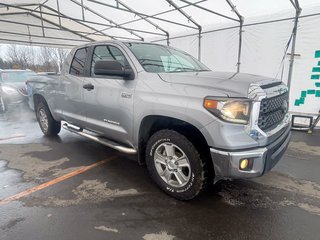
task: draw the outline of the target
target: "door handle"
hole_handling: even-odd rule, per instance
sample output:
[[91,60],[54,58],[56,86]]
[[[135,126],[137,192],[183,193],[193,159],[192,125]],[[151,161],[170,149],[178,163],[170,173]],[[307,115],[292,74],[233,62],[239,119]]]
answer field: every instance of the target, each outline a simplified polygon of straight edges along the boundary
[[84,83],[83,88],[89,91],[93,90],[94,88],[94,84],[93,86],[90,82],[89,84],[85,84]]

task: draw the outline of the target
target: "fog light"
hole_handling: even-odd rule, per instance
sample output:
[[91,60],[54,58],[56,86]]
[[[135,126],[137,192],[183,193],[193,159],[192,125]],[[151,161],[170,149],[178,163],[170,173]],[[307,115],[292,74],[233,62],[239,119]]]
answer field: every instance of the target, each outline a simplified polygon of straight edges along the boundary
[[240,168],[241,170],[245,170],[248,166],[249,164],[249,160],[247,159],[241,159],[240,162]]

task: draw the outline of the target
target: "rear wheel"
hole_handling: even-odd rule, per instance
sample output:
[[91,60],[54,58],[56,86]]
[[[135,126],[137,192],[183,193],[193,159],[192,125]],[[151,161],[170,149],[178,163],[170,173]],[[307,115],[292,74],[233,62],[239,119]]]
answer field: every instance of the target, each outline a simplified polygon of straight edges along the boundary
[[37,119],[40,127],[45,136],[55,136],[60,132],[61,128],[61,122],[59,121],[54,120],[50,111],[46,103],[40,102],[37,106],[37,112],[36,110],[37,115]]
[[168,194],[180,200],[189,200],[195,197],[204,189],[207,175],[207,169],[197,150],[194,146],[184,135],[172,130],[162,130],[155,133],[148,142],[147,147],[147,152],[146,161],[149,173],[154,181],[158,184],[160,188]]

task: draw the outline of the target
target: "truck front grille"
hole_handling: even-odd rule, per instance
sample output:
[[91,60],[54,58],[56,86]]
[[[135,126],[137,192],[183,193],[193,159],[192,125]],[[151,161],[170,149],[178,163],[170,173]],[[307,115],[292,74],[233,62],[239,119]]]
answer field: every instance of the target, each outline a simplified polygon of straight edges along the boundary
[[24,87],[17,90],[21,93],[19,94],[22,94],[23,96],[27,96],[28,95],[26,87]]
[[270,98],[266,98],[261,101],[259,118],[258,120],[258,124],[259,128],[263,130],[267,130],[271,129],[275,127],[283,120],[285,116],[288,111],[288,92],[287,92],[280,95]]

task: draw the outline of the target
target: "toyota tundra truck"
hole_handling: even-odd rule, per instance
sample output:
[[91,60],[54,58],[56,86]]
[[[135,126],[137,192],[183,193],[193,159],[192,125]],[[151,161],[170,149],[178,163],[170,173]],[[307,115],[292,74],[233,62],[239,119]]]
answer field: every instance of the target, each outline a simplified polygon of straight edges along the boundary
[[290,139],[290,116],[288,112],[288,87],[279,80],[250,74],[221,72],[212,71],[192,56],[173,47],[141,42],[104,41],[92,43],[75,48],[69,53],[59,78],[29,80],[30,95],[40,127],[45,136],[53,136],[59,133],[62,127],[72,132],[127,154],[136,154],[138,162],[146,165],[151,178],[164,192],[180,200],[188,200],[195,197],[208,186],[222,179],[242,179],[258,177],[270,171],[284,154]]

